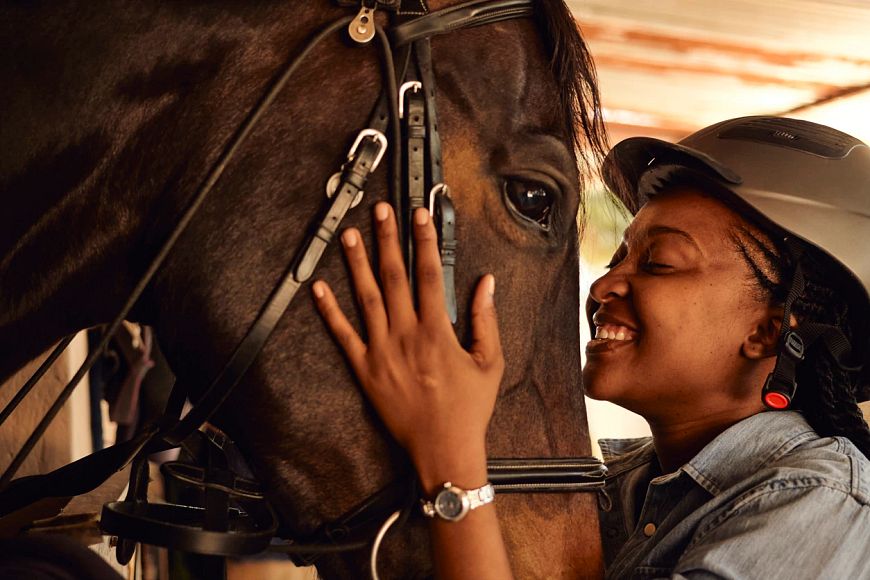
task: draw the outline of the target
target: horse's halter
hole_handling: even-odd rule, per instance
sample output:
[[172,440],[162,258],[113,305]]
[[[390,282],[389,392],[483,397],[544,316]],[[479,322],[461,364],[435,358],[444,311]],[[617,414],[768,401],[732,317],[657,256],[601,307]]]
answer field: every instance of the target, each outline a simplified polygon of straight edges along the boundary
[[[136,540],[194,551],[230,555],[256,553],[266,548],[277,528],[277,518],[254,483],[227,470],[226,443],[218,436],[202,437],[199,428],[223,403],[257,356],[300,287],[309,280],[348,211],[360,203],[368,176],[379,166],[392,141],[391,200],[398,216],[410,275],[414,248],[408,225],[414,209],[428,206],[438,227],[448,313],[455,323],[457,314],[453,275],[456,248],[454,210],[442,170],[430,42],[432,36],[534,14],[532,0],[475,0],[428,14],[423,0],[339,0],[340,4],[357,6],[360,10],[325,27],[287,64],[282,74],[238,128],[196,192],[193,200],[97,346],[68,384],[1,479],[0,517],[45,498],[78,495],[91,491],[113,473],[133,461],[130,489],[124,502],[112,502],[103,509],[102,526],[106,532],[130,538],[118,544],[118,560],[128,561]],[[377,37],[382,52],[385,87],[364,128],[358,133],[340,170],[325,181],[328,206],[224,368],[184,418],[179,418],[187,390],[175,385],[162,421],[131,440],[112,446],[48,474],[9,481],[75,387],[105,347],[153,277],[239,148],[301,63],[321,41],[344,28],[356,43],[365,44]],[[377,530],[385,520],[392,524],[401,512],[406,518],[417,497],[413,483],[398,480],[369,498],[351,514],[324,526],[304,543],[295,542],[281,549],[305,563],[312,560],[301,556],[355,549],[374,543],[377,548],[386,529]],[[593,458],[493,462],[490,476],[500,491],[579,491],[601,487],[604,468]],[[190,513],[147,504],[148,454],[180,446],[206,461],[208,469],[169,468],[170,476],[202,488],[208,505],[224,515],[211,517],[206,509],[202,529],[189,530],[177,521],[192,519]],[[0,414],[1,424],[67,345],[71,337],[62,342]],[[227,522],[228,500],[244,504],[253,525],[243,530]],[[397,21],[388,34],[373,19],[378,8],[395,13]],[[388,519],[397,506],[404,508]]]

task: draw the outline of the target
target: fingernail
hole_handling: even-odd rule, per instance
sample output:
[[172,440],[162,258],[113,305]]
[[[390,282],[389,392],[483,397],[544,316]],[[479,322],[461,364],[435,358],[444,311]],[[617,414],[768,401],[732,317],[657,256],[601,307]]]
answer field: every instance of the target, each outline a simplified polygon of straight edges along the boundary
[[313,286],[313,291],[317,299],[322,299],[325,295],[325,284],[321,281],[316,281]]
[[346,247],[354,247],[357,243],[357,236],[355,230],[346,230],[342,236],[342,241]]
[[385,203],[378,203],[375,207],[375,217],[377,221],[383,221],[387,219],[389,213],[388,209],[388,205]]
[[493,275],[488,275],[486,282],[486,290],[489,296],[492,297],[494,296],[495,288],[495,279]]
[[415,212],[414,216],[416,224],[420,226],[426,225],[429,220],[429,213],[427,209],[423,208],[418,208]]

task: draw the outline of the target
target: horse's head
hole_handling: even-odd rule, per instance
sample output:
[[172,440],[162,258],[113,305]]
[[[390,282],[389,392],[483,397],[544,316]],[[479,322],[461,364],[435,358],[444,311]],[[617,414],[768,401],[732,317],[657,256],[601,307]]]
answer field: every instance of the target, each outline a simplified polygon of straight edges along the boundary
[[[536,15],[442,35],[431,40],[444,170],[456,206],[458,247],[456,287],[460,314],[457,333],[467,339],[466,305],[476,279],[492,271],[498,281],[497,302],[508,369],[488,442],[492,456],[546,456],[579,454],[588,449],[579,379],[576,221],[581,189],[574,144],[600,146],[592,70],[566,9],[558,2],[541,2]],[[325,204],[324,183],[340,165],[351,140],[364,125],[383,85],[377,49],[349,45],[336,36],[305,61],[224,177],[152,292],[159,313],[154,322],[180,378],[198,385],[214,374],[247,327]],[[301,538],[325,522],[336,519],[407,470],[407,462],[368,407],[305,293],[292,304],[267,346],[223,410],[219,422],[240,443],[278,508],[288,533]],[[213,49],[222,53],[204,116],[224,135],[240,120],[246,107],[311,31],[344,13],[319,7],[283,13],[277,7],[269,20],[238,28]],[[504,498],[499,509],[519,575],[569,573],[595,559],[597,532],[589,498],[554,496]],[[350,212],[345,222],[370,231],[370,205],[388,195],[384,169],[369,180],[364,203]],[[338,250],[330,249],[318,270],[348,306],[354,301]],[[412,557],[398,555],[410,542],[425,546],[419,527],[386,541],[392,567],[405,577],[418,566]],[[326,571],[347,565],[326,561]]]
[[[581,203],[581,177],[575,152],[600,153],[603,139],[593,69],[570,15],[560,0],[541,0],[532,16],[436,35],[431,42],[444,172],[456,210],[458,335],[468,340],[467,306],[474,283],[485,272],[494,272],[507,371],[488,438],[491,456],[567,456],[589,452],[579,374],[578,267],[576,216]],[[81,100],[78,123],[103,125],[71,147],[91,151],[87,139],[96,140],[100,150],[87,157],[90,174],[69,187],[100,194],[91,204],[105,244],[80,258],[99,262],[118,255],[121,243],[133,244],[129,270],[95,265],[100,280],[113,280],[109,298],[92,300],[93,311],[68,325],[96,322],[119,302],[120,289],[172,227],[174,219],[230,137],[288,59],[321,27],[359,9],[316,3],[197,5],[159,3],[121,8],[122,19],[95,14],[80,37],[126,57],[125,67],[111,66],[103,53],[92,53],[104,66],[89,84],[63,88]],[[382,88],[382,66],[377,48],[356,46],[335,34],[306,59],[238,153],[153,282],[136,312],[155,328],[174,371],[196,396],[225,363],[325,207],[324,183],[343,163],[349,145],[366,122]],[[303,288],[282,318],[271,339],[215,419],[241,446],[281,515],[285,532],[299,539],[345,513],[408,470],[408,462],[368,406]],[[519,577],[594,574],[599,564],[595,504],[589,495],[544,495],[499,497],[499,515]],[[401,578],[426,573],[425,528],[417,522],[385,540],[384,568]],[[369,179],[364,200],[342,223],[370,232],[371,206],[388,195],[386,168]],[[316,275],[328,280],[346,306],[354,301],[339,251],[331,247],[322,260]],[[365,559],[361,554],[322,560],[322,572],[341,574]],[[458,2],[430,2],[433,11]],[[85,106],[103,103],[100,117]],[[121,202],[112,192],[134,191]],[[385,10],[375,15],[387,27]]]

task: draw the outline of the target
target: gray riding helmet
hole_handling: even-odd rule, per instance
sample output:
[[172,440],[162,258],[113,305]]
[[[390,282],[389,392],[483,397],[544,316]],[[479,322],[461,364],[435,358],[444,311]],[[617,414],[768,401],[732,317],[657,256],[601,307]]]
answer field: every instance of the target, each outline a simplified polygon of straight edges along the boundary
[[[681,170],[704,177],[731,192],[766,221],[821,250],[840,266],[854,284],[849,293],[857,302],[857,311],[866,318],[870,312],[870,147],[854,137],[825,126],[801,120],[773,117],[755,116],[728,120],[703,129],[674,144],[658,139],[639,137],[626,139],[616,145],[606,157],[602,169],[605,182],[623,201],[633,215],[646,203],[660,177]],[[865,362],[870,358],[870,337],[864,336],[853,347],[853,354]],[[870,398],[866,388],[858,400]],[[865,364],[864,376],[869,376],[870,364]]]

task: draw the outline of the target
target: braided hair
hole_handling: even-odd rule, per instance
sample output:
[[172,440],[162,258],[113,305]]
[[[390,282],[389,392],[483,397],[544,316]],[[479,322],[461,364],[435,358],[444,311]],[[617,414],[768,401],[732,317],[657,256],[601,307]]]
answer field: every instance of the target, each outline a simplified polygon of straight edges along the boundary
[[[845,436],[866,456],[870,457],[870,431],[857,404],[857,396],[866,386],[861,384],[860,372],[843,370],[820,341],[809,348],[796,370],[798,388],[792,405],[803,412],[808,422],[821,436]],[[792,305],[792,311],[798,320],[797,330],[803,320],[836,326],[853,345],[860,339],[861,314],[850,312],[849,304],[839,289],[845,286],[842,276],[828,265],[829,259],[808,248],[798,260],[805,279],[804,290]],[[783,304],[795,267],[786,248],[772,240],[771,236],[754,227],[738,226],[732,236],[738,250],[749,267],[759,294],[776,304]]]

